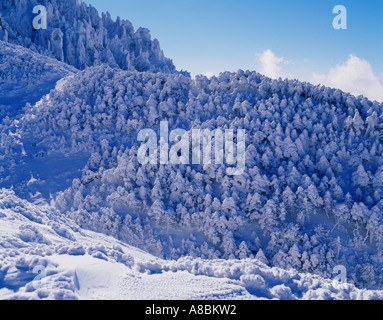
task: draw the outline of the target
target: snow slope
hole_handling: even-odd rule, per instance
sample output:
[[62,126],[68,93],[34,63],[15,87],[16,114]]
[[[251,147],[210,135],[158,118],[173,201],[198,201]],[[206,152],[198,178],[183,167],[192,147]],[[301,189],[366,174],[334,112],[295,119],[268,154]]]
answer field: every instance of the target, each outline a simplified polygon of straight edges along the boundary
[[41,55],[36,54],[30,50],[23,47],[14,45],[0,41],[0,119],[6,116],[15,117],[27,103],[33,104],[38,101],[45,95],[49,93],[51,89],[55,88],[57,81],[63,78],[74,74],[77,70],[75,68],[51,58]]
[[[21,117],[25,111],[27,104],[35,104],[43,98],[49,99],[49,94],[52,89],[61,90],[64,83],[71,80],[74,74],[78,72],[76,68],[48,57],[36,53],[23,47],[0,41],[0,118],[3,122],[0,127],[5,126],[12,120],[17,127],[17,119]],[[26,195],[30,194],[43,193],[49,200],[49,193],[46,188],[52,190],[52,184],[58,183],[57,190],[62,189],[63,184],[69,186],[79,166],[83,166],[86,161],[82,160],[81,156],[74,159],[62,156],[48,158],[42,166],[41,160],[37,166],[35,159],[36,154],[30,154],[27,145],[28,157],[23,144],[16,144],[12,147],[20,147],[21,152],[18,157],[11,159],[18,164],[17,169],[19,179],[23,182],[23,186],[27,185]],[[35,179],[32,173],[37,170],[40,171],[43,177],[55,175],[57,179],[55,182],[50,179],[44,180],[49,186],[45,187],[40,175]],[[64,162],[69,165],[66,170],[57,166],[58,164]],[[16,178],[10,183],[16,187],[21,182]],[[3,170],[11,170],[12,165],[8,165]],[[66,182],[69,174],[70,182]],[[4,180],[2,186],[7,186]],[[38,191],[34,188],[38,185]],[[13,132],[8,135],[12,136]]]
[[168,261],[162,260],[110,237],[81,229],[50,206],[37,206],[17,197],[13,191],[1,189],[0,197],[0,299],[159,299],[383,299],[383,292],[377,291],[360,290],[351,285],[334,282],[315,276],[269,267],[254,259],[236,260],[205,260],[185,257],[176,261]]

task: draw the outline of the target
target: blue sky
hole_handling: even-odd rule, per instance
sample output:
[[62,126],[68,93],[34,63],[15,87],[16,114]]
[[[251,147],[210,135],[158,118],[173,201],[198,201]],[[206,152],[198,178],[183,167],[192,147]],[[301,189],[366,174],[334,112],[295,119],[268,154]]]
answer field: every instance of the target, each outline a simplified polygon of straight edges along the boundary
[[[319,0],[269,0],[265,1],[255,0],[110,0],[85,0],[86,3],[91,4],[100,11],[109,11],[113,18],[120,17],[131,21],[136,29],[141,26],[149,28],[153,37],[158,38],[166,56],[172,58],[177,68],[187,70],[194,74],[217,74],[222,71],[235,71],[239,69],[247,69],[268,72],[264,64],[271,61],[261,54],[268,52],[268,56],[277,67],[278,75],[313,81],[313,74],[317,74],[317,79],[332,79],[331,70],[346,65],[352,55],[360,60],[352,60],[350,68],[358,69],[359,64],[366,62],[372,69],[373,74],[383,81],[383,0],[345,0],[341,1]],[[335,30],[332,23],[335,16],[332,11],[335,5],[344,5],[347,9],[348,30]]]

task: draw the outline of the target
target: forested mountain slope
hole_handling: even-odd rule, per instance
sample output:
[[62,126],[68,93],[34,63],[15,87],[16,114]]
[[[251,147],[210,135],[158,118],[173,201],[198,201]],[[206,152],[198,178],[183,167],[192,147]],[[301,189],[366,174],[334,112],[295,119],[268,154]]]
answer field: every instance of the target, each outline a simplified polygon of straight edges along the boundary
[[[187,255],[209,258],[239,258],[256,257],[272,266],[291,268],[331,278],[334,266],[341,264],[347,267],[349,279],[360,286],[375,288],[382,285],[381,254],[383,248],[382,197],[382,147],[380,138],[382,126],[382,104],[335,90],[293,80],[272,80],[254,72],[223,73],[218,77],[192,79],[186,75],[127,71],[100,65],[80,72],[29,109],[20,121],[3,126],[0,151],[8,156],[2,159],[2,184],[25,196],[26,185],[37,193],[41,185],[42,198],[51,199],[58,209],[83,227],[110,235],[162,257],[177,258]],[[189,130],[198,128],[246,130],[246,168],[243,174],[235,176],[226,175],[229,165],[141,165],[137,160],[137,153],[141,143],[136,140],[140,129],[151,128],[159,133],[160,121],[168,121],[170,130],[178,128]],[[65,183],[47,164],[54,163],[60,158],[60,173],[67,172]],[[73,171],[73,162],[79,170]]]

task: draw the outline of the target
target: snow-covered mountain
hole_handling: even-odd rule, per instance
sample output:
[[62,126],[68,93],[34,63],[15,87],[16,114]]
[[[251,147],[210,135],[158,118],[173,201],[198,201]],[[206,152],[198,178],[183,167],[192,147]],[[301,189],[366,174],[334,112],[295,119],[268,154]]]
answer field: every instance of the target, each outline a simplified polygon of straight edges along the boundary
[[[292,80],[273,80],[251,71],[226,72],[212,78],[198,77],[193,81],[187,73],[176,72],[143,34],[133,32],[129,23],[120,20],[113,22],[106,14],[100,19],[94,9],[73,1],[39,1],[47,6],[50,19],[68,38],[89,42],[99,32],[107,35],[101,47],[95,42],[87,43],[88,51],[67,55],[69,44],[63,40],[63,59],[56,57],[47,33],[60,32],[50,29],[37,33],[14,21],[33,2],[0,0],[2,7],[1,23],[9,42],[0,41],[0,182],[0,246],[4,258],[0,273],[0,297],[13,298],[164,298],[162,287],[156,289],[153,282],[170,283],[165,291],[169,298],[304,298],[382,298],[380,290],[383,286],[383,171],[381,133],[383,126],[383,104],[332,89]],[[141,143],[138,138],[140,130],[150,128],[160,136],[160,125],[166,120],[170,131],[179,128],[189,132],[194,129],[246,130],[246,160],[243,174],[232,176],[226,174],[232,163],[215,164],[216,153],[211,164],[176,165],[140,164],[137,156]],[[132,58],[129,44],[137,40],[140,45],[136,58],[153,49],[145,68],[118,60],[122,51]],[[49,266],[48,280],[51,290],[33,290],[33,268],[37,266]],[[341,286],[331,283],[337,266],[346,267],[348,284]],[[177,284],[190,283],[188,289],[180,290]],[[212,141],[213,151],[219,142],[216,137]],[[113,39],[124,45],[112,45]]]
[[[161,49],[158,40],[152,40],[148,29],[139,28],[136,32],[129,21],[121,20],[113,21],[109,14],[103,14],[101,18],[96,9],[76,0],[0,0],[0,7],[1,11],[0,18],[0,40],[6,40],[11,43],[21,45],[35,51],[55,58],[79,69],[106,63],[112,66],[117,66],[125,70],[133,70],[171,73],[176,70],[171,60],[165,57]],[[38,5],[43,5],[47,12],[47,30],[35,30],[32,23],[34,17],[33,8]]]

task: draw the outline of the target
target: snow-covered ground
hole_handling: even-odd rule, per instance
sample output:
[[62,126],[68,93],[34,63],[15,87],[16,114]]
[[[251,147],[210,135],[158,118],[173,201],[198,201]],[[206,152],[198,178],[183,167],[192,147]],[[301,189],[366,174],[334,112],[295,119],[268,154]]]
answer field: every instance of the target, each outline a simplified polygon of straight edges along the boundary
[[50,206],[37,206],[19,198],[10,190],[1,189],[0,197],[0,299],[126,299],[133,300],[137,299],[152,300],[177,299],[197,300],[204,299],[383,299],[383,291],[360,290],[351,285],[343,284],[316,276],[269,267],[254,259],[236,260],[211,260],[195,259],[186,257],[176,261],[165,261],[121,242],[111,237],[81,229]]

